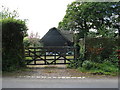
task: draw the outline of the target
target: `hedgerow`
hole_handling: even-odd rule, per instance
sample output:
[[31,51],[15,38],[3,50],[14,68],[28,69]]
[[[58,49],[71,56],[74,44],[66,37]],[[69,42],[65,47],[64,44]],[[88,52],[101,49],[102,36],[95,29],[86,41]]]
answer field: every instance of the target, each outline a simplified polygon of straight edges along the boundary
[[24,21],[11,18],[4,18],[6,19],[2,19],[0,22],[1,24],[2,22],[2,70],[5,71],[12,71],[18,69],[22,67],[25,67],[24,58],[24,49],[23,40],[24,36],[26,36],[27,29],[26,25]]
[[80,48],[80,52],[79,59],[78,57],[76,61],[75,59],[75,62],[70,64],[69,67],[72,68],[78,68],[82,71],[85,71],[90,72],[94,74],[108,74],[106,75],[111,74],[109,75],[117,74],[118,72],[118,61],[119,63],[118,55],[116,51],[120,49],[119,38],[87,38],[79,42]]

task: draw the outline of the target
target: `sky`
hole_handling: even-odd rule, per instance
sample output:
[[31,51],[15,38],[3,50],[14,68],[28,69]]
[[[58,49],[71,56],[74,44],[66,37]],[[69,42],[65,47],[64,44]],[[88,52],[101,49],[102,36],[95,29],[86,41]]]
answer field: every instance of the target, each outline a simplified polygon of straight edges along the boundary
[[28,33],[29,35],[32,31],[34,33],[38,32],[40,36],[41,39],[43,37],[45,33],[47,33],[48,30],[53,27],[58,27],[58,23],[62,20],[66,12],[65,12],[67,8],[67,5],[76,0],[2,0],[2,5],[5,7],[7,7],[11,10],[9,11],[17,10],[17,11],[19,14],[19,18],[22,19],[28,19],[27,24],[27,26],[29,30],[28,29]]

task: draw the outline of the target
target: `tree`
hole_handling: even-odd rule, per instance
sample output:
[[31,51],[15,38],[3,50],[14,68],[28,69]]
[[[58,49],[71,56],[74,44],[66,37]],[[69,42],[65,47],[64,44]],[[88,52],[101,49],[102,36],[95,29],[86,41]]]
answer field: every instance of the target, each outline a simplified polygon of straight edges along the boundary
[[19,16],[18,12],[15,10],[14,9],[11,13],[9,9],[10,8],[7,8],[3,6],[2,7],[2,11],[0,13],[0,19],[11,18],[18,18]]
[[29,36],[25,38],[24,39],[24,43],[25,47],[34,46],[42,46],[40,42],[40,37],[38,33],[38,32],[34,34],[32,31]]
[[110,30],[108,29],[113,29],[115,34],[116,31],[118,31],[120,37],[120,2],[73,2],[73,3],[67,6],[66,14],[61,22],[59,22],[59,26],[57,27],[60,29],[67,30],[71,30],[75,31],[75,30],[80,32],[80,36],[83,37],[88,34],[88,33],[90,29],[94,29],[98,31],[96,33],[100,35],[101,34],[100,29],[101,31],[101,28],[105,30],[104,33],[107,33],[105,32]]

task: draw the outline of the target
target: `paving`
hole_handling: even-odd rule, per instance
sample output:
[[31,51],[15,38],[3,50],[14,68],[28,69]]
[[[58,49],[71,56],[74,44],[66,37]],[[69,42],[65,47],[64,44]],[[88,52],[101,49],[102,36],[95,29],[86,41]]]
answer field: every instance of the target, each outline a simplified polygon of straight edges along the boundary
[[116,79],[98,79],[100,80],[96,79],[87,79],[89,78],[83,79],[59,79],[61,78],[54,79],[50,78],[52,79],[47,79],[49,78],[45,79],[25,78],[19,79],[21,78],[3,78],[2,87],[5,88],[118,88],[118,80]]

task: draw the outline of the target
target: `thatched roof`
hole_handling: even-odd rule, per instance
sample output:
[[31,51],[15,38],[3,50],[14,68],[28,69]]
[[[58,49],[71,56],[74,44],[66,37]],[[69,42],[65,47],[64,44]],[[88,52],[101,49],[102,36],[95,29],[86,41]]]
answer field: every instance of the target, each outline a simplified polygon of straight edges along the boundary
[[44,46],[72,46],[73,44],[73,35],[71,31],[58,30],[58,29],[54,27],[55,28],[51,28],[43,37],[40,41],[41,42],[42,42]]
[[61,30],[60,29],[61,34],[65,37],[70,41],[73,42],[73,31]]

